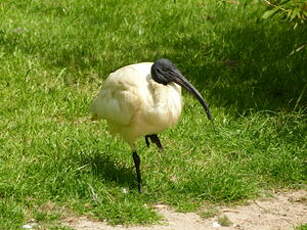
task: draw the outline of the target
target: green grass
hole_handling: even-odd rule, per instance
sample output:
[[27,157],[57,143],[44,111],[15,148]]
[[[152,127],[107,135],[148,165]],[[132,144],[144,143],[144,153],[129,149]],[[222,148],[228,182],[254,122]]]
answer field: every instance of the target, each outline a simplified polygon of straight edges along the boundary
[[[17,229],[32,218],[42,224],[58,224],[63,216],[84,214],[95,218],[104,219],[114,224],[154,223],[160,218],[151,207],[154,203],[166,203],[182,211],[195,210],[205,201],[214,202],[233,202],[255,197],[264,190],[283,188],[300,188],[306,185],[306,100],[306,49],[290,54],[293,50],[306,43],[307,31],[303,26],[294,30],[283,22],[260,19],[264,9],[259,1],[240,1],[240,4],[219,4],[215,1],[153,1],[69,0],[54,1],[9,0],[0,2],[0,145],[0,229]],[[88,108],[102,81],[113,70],[126,64],[155,60],[161,57],[166,57],[174,61],[186,76],[200,89],[211,106],[215,118],[214,127],[207,120],[200,106],[185,93],[185,108],[180,123],[174,128],[166,131],[160,136],[166,150],[162,153],[152,146],[148,150],[141,139],[138,145],[142,161],[144,194],[137,194],[133,162],[128,146],[120,140],[111,137],[106,131],[106,123],[90,122]],[[51,202],[55,208],[44,209]]]
[[306,230],[307,228],[307,224],[304,224],[300,225],[296,227],[295,226],[295,230]]
[[229,226],[233,225],[233,224],[229,218],[225,215],[221,216],[218,217],[218,222],[220,225],[226,227],[224,226]]

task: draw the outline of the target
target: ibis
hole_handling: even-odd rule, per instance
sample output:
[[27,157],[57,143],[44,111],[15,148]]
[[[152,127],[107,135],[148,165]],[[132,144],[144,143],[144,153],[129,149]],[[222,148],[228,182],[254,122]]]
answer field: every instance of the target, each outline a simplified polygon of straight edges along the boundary
[[209,120],[213,120],[208,105],[197,89],[188,81],[174,64],[169,59],[159,59],[153,63],[149,62],[138,63],[125,66],[111,73],[104,82],[98,94],[92,104],[91,108],[93,119],[106,119],[109,130],[112,135],[118,135],[130,145],[136,173],[136,177],[138,185],[138,191],[141,192],[142,190],[140,165],[141,161],[136,148],[136,140],[140,137],[144,137],[148,147],[150,142],[155,143],[160,150],[164,149],[157,134],[164,130],[175,125],[179,120],[183,105],[181,93],[181,86],[193,94],[203,107]]

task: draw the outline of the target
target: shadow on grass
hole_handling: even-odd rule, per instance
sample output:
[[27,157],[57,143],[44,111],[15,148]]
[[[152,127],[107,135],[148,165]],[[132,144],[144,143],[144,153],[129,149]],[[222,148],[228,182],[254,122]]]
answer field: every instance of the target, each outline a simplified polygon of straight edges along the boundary
[[[200,90],[204,90],[209,102],[219,107],[225,107],[229,108],[236,113],[244,114],[250,110],[257,111],[267,110],[278,111],[291,111],[295,109],[305,109],[307,99],[306,95],[307,73],[306,63],[307,63],[306,47],[297,52],[295,50],[306,43],[307,32],[302,28],[295,30],[286,26],[276,28],[263,25],[259,26],[254,25],[241,28],[234,28],[230,29],[225,33],[221,33],[219,38],[210,44],[203,43],[200,38],[190,38],[175,44],[173,51],[178,47],[184,47],[188,45],[188,53],[181,53],[181,49],[170,54],[169,58],[176,61],[176,63],[182,63],[183,72],[187,75]],[[201,53],[202,60],[194,60],[192,54]]]
[[[143,60],[154,60],[162,57],[166,57],[174,61],[186,75],[200,90],[204,90],[205,97],[211,105],[229,108],[235,113],[244,114],[250,110],[255,111],[269,110],[276,111],[291,111],[295,109],[305,109],[307,98],[306,94],[307,76],[306,70],[307,56],[306,46],[299,51],[294,51],[306,44],[307,30],[303,26],[293,30],[290,25],[272,21],[266,22],[254,17],[248,17],[247,22],[239,24],[233,23],[227,24],[224,19],[220,21],[212,21],[212,25],[202,27],[209,30],[205,33],[181,33],[173,39],[164,38],[165,35],[161,34],[162,39],[148,39],[144,45],[133,50],[129,50],[132,59]],[[65,76],[75,82],[75,75],[81,80],[91,76],[84,76],[86,69],[93,68],[98,71],[103,68],[107,77],[107,69],[111,69],[102,60],[114,60],[110,52],[100,55],[98,51],[96,40],[76,40],[76,44],[62,45],[34,38],[29,40],[26,32],[10,31],[3,29],[0,32],[0,42],[8,53],[12,53],[17,45],[25,53],[45,57],[46,64],[57,67],[70,69],[73,74]],[[114,55],[123,55],[121,50],[115,50]],[[143,52],[144,49],[151,52]],[[123,56],[126,60],[129,56]],[[213,32],[208,31],[213,28]],[[88,81],[84,81],[86,85]]]
[[129,168],[121,162],[119,161],[115,161],[113,157],[105,154],[106,153],[96,153],[98,154],[88,155],[82,159],[82,165],[86,164],[90,165],[92,173],[100,179],[101,179],[107,182],[115,183],[121,186],[125,186],[129,187],[132,186],[136,186],[134,168]]

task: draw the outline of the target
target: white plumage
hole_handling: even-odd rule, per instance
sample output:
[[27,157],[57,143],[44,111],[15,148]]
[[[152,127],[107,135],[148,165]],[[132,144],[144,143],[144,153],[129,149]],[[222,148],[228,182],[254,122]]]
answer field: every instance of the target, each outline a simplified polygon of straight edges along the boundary
[[212,119],[208,106],[200,94],[195,88],[181,73],[172,62],[166,59],[158,59],[155,63],[147,62],[129,65],[121,68],[110,74],[103,84],[102,88],[92,104],[92,108],[93,118],[101,118],[106,120],[110,129],[111,134],[115,135],[118,134],[131,146],[133,153],[133,158],[137,174],[138,188],[139,192],[141,192],[140,158],[136,152],[135,142],[138,137],[145,136],[146,144],[149,145],[149,139],[161,149],[163,148],[157,134],[166,129],[176,124],[179,120],[183,104],[181,94],[181,86],[185,88],[194,95],[204,108],[207,113],[208,118]]
[[151,68],[154,63],[148,62],[144,62],[123,67],[110,74],[104,83],[98,95],[94,101],[92,107],[92,111],[95,117],[105,119],[108,123],[111,134],[118,134],[132,146],[138,137],[153,134],[159,133],[165,129],[175,125],[179,119],[182,109],[181,87],[175,83],[171,83],[167,85],[160,84],[154,81],[151,76]]

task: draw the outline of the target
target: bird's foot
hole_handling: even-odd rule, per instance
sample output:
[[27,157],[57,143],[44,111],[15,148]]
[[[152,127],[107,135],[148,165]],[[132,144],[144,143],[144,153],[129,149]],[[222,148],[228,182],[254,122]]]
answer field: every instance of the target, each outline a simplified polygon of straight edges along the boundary
[[[152,143],[156,144],[156,146],[160,149],[158,150],[163,151],[163,147],[159,138],[156,134],[152,134],[154,135],[146,135],[145,137],[145,141],[148,148],[150,144],[150,142],[151,141]],[[148,140],[150,139],[150,141]]]

